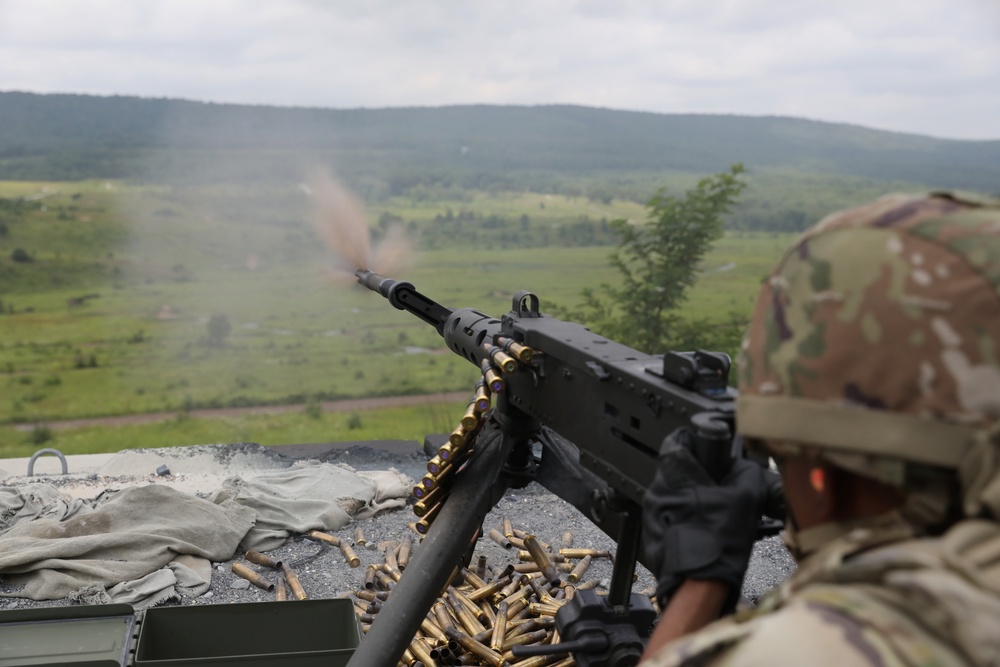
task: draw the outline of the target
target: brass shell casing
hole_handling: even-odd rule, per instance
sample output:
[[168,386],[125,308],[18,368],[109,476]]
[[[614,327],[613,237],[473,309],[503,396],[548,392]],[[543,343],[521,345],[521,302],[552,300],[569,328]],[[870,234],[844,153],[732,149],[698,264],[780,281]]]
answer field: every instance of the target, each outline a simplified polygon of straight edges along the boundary
[[499,654],[493,651],[488,647],[469,636],[458,631],[454,628],[450,628],[446,633],[448,637],[455,640],[467,651],[476,655],[495,667],[501,667],[504,663],[504,658]]
[[544,629],[540,629],[532,631],[521,633],[515,636],[508,637],[501,648],[504,652],[509,651],[513,646],[533,644],[543,640],[548,636],[548,632]]
[[570,573],[566,577],[567,581],[574,584],[580,581],[584,574],[590,566],[592,561],[592,556],[587,555],[577,563],[577,564]]
[[250,562],[259,565],[269,567],[273,569],[280,569],[281,565],[281,561],[276,560],[262,553],[251,550],[247,550],[244,555],[245,559]]
[[302,586],[296,573],[290,569],[287,564],[282,564],[282,570],[293,596],[297,600],[306,600],[308,597]]
[[398,568],[402,571],[404,571],[410,559],[412,546],[412,539],[407,534],[401,541],[397,555]]
[[409,649],[416,659],[423,663],[425,666],[430,665],[436,665],[436,663],[429,654],[429,649],[421,639],[415,639],[409,644]]
[[606,550],[584,549],[565,548],[559,550],[559,554],[568,559],[581,559],[586,556],[590,556],[595,559],[602,558],[611,558],[611,552]]
[[561,548],[567,549],[572,547],[574,536],[573,532],[570,530],[566,530],[563,534],[561,542]]
[[491,599],[498,595],[499,592],[507,582],[501,580],[497,580],[480,587],[468,594],[468,597],[471,601],[476,602],[483,600]]
[[494,651],[499,652],[502,648],[507,630],[509,605],[506,601],[501,601],[498,607],[490,644],[490,648]]
[[320,540],[334,546],[340,546],[341,541],[339,538],[317,530],[311,530],[306,533],[306,535],[315,539]]
[[495,542],[502,547],[509,550],[512,546],[509,540],[498,530],[494,528],[489,531],[489,537]]
[[339,546],[345,558],[345,560],[351,568],[357,568],[360,564],[360,560],[349,544],[345,542],[341,541]]
[[[527,539],[525,542],[526,548],[518,551],[518,560],[523,562],[535,560],[531,553],[527,548]],[[557,553],[556,554],[545,552],[543,551],[547,558],[554,563],[562,563],[566,561],[565,557]]]
[[376,568],[374,565],[370,565],[366,568],[364,580],[364,585],[365,589],[371,590],[376,587]]
[[529,535],[524,538],[525,545],[533,561],[537,564],[545,579],[552,583],[560,583],[559,574],[548,555],[542,548],[536,538],[532,535]]
[[475,589],[477,589],[487,585],[486,581],[476,573],[468,569],[463,567],[461,571],[465,583]]
[[274,590],[274,584],[264,578],[260,575],[244,565],[240,563],[233,563],[231,570],[234,574],[248,581],[255,586],[269,592]]
[[395,587],[396,583],[390,576],[380,569],[375,569],[375,578],[378,584],[383,590],[390,591]]
[[399,544],[393,543],[386,546],[384,553],[384,561],[387,570],[398,570],[398,564],[395,553],[395,549]]
[[447,607],[444,602],[436,602],[432,609],[434,615],[437,620],[437,625],[443,630],[447,630],[448,627],[453,627],[454,623],[451,616],[448,612]]
[[448,640],[443,630],[434,622],[429,618],[425,618],[420,625],[421,630],[426,634],[433,637],[438,641],[446,644]]

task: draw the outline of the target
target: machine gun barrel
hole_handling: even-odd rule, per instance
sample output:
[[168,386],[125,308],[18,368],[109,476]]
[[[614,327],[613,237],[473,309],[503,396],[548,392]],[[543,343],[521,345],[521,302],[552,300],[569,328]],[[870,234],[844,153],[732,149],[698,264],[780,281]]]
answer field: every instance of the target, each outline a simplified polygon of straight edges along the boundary
[[442,336],[444,324],[453,311],[441,305],[417,291],[412,283],[386,278],[370,270],[362,269],[355,272],[359,284],[385,297],[395,308],[408,311],[435,328]]

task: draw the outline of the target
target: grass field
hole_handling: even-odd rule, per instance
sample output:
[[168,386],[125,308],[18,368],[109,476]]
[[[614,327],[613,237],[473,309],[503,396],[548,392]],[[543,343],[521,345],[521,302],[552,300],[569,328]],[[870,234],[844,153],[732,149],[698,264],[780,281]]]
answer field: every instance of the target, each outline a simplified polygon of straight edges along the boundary
[[[216,407],[306,402],[350,397],[423,393],[471,388],[478,371],[467,362],[443,351],[435,331],[369,292],[331,280],[326,269],[330,260],[307,221],[309,201],[296,184],[253,189],[225,186],[183,189],[99,182],[53,183],[0,183],[0,199],[29,198],[14,210],[0,209],[0,342],[0,424],[39,423],[65,419]],[[601,223],[619,216],[642,220],[645,211],[635,203],[531,194],[473,193],[455,201],[395,200],[371,212],[372,220],[398,220],[417,247],[409,269],[400,274],[429,296],[450,307],[473,307],[496,316],[509,309],[512,293],[529,288],[546,304],[574,305],[581,289],[616,279],[605,260],[611,249]],[[73,452],[214,441],[292,442],[396,437],[418,439],[429,430],[446,430],[462,409],[455,406],[451,417],[410,409],[360,415],[363,428],[348,429],[343,415],[257,416],[211,422],[186,417],[159,425],[55,431],[46,443]],[[789,242],[790,235],[733,232],[720,241],[704,263],[704,273],[684,311],[691,316],[723,319],[733,312],[748,313],[759,282]],[[22,455],[38,446],[45,437],[4,428],[0,430],[0,456]]]

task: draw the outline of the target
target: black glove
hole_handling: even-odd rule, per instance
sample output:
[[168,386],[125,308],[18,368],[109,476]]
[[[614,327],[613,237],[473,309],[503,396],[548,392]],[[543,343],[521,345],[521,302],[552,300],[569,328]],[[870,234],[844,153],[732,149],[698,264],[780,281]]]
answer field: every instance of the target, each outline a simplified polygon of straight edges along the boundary
[[731,585],[731,594],[726,606],[729,611],[735,606],[756,537],[758,523],[767,503],[770,488],[775,484],[767,470],[758,464],[743,458],[736,459],[729,471],[720,482],[714,481],[692,454],[692,434],[682,427],[667,438],[660,453],[658,469],[653,483],[644,497],[643,543],[647,561],[658,580],[657,595],[661,608],[686,579],[720,580]]

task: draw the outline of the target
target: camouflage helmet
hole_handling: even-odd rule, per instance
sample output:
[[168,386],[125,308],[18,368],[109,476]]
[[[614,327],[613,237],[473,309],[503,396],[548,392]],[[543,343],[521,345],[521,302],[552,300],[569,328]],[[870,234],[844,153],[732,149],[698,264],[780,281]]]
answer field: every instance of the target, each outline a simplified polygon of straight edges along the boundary
[[1000,486],[1000,476],[982,468],[1000,470],[1000,426],[1000,200],[947,193],[927,195],[890,195],[870,204],[831,215],[809,229],[786,254],[762,287],[740,356],[738,426],[745,438],[763,441],[772,454],[809,448],[834,464],[896,484],[905,484],[907,465],[918,464],[979,477],[979,492],[992,481]]

